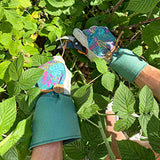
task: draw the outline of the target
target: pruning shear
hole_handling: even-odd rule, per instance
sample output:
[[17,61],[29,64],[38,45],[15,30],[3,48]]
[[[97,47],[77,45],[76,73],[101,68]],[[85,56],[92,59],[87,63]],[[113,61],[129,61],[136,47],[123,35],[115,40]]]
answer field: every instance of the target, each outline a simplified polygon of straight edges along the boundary
[[61,37],[61,38],[56,40],[56,41],[61,40],[67,40],[66,43],[63,43],[56,48],[59,49],[66,47],[67,48],[73,48],[77,50],[80,54],[86,55],[88,53],[88,49],[81,45],[81,44],[75,37],[71,36],[65,36]]

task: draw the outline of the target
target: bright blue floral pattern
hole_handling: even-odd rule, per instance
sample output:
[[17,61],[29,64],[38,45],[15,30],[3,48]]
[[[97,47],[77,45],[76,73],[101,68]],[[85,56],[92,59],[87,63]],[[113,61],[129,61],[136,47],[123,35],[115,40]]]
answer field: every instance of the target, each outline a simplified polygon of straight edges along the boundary
[[42,76],[38,82],[37,83],[38,87],[41,89],[51,89],[55,86],[54,85],[60,84],[61,86],[64,82],[66,75],[65,67],[63,63],[59,61],[53,60],[50,61],[44,64],[39,67],[40,68],[44,70],[44,72]]
[[112,34],[107,27],[99,26],[100,27],[94,26],[92,27],[88,28],[90,29],[83,30],[83,33],[87,36],[88,40],[88,45],[89,49],[95,53],[98,57],[104,57],[108,51],[112,50],[115,44],[116,40],[114,36]]

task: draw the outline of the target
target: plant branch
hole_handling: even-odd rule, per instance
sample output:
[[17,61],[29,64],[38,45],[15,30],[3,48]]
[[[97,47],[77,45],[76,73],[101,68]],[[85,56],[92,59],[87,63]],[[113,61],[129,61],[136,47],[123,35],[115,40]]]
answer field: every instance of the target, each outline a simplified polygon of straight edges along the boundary
[[101,134],[104,141],[109,154],[112,160],[116,160],[115,155],[113,153],[109,143],[107,139],[104,131],[103,128],[101,120],[99,122],[98,120],[99,129]]
[[99,126],[90,120],[81,115],[80,116],[78,115],[81,119],[82,118],[87,121],[93,125],[98,128],[101,128]]
[[87,84],[90,84],[94,82],[94,81],[103,75],[104,74],[101,74],[99,75],[92,80]]
[[147,19],[150,19],[150,17],[153,11],[153,8],[149,13]]
[[119,0],[119,2],[113,7],[112,12],[109,18],[110,19],[108,19],[106,24],[108,24],[113,16],[114,13],[122,3],[123,1],[124,0]]
[[129,28],[130,29],[135,28],[141,25],[146,24],[151,22],[160,20],[160,17],[156,17],[158,18],[148,19],[146,20],[137,24],[127,26],[123,27],[118,27],[118,29],[125,29]]

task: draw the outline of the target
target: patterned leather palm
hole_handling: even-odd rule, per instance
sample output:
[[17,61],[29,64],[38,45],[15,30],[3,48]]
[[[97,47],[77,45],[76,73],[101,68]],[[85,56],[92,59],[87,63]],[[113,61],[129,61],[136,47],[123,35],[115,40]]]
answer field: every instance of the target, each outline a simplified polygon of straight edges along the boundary
[[112,50],[115,44],[116,40],[114,36],[112,34],[107,27],[99,26],[100,27],[94,26],[87,29],[83,30],[83,32],[87,37],[88,41],[88,45],[89,49],[93,52],[99,57],[103,57],[105,56],[107,52]]
[[56,85],[63,85],[66,75],[65,67],[63,63],[59,61],[55,60],[51,60],[44,64],[39,67],[40,68],[44,70],[44,72],[40,79],[37,83],[38,87],[41,89],[51,89]]

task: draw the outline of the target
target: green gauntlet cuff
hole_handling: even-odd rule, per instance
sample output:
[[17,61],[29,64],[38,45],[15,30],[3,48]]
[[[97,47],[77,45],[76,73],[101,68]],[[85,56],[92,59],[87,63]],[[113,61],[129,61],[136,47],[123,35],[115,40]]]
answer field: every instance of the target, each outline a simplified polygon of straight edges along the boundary
[[145,61],[133,53],[131,50],[120,48],[119,50],[118,48],[116,55],[113,56],[110,64],[110,67],[116,72],[120,75],[127,80],[131,82],[134,82],[136,78],[140,73],[146,65],[148,65]]
[[60,94],[50,95],[46,94],[41,96],[37,102],[33,118],[32,131],[32,138],[30,146],[30,150],[31,149],[36,146],[48,143],[50,143],[58,141],[63,141],[63,145],[68,143],[76,140],[80,138],[81,138],[80,130],[77,115],[75,109],[75,107],[70,96],[62,94]]

